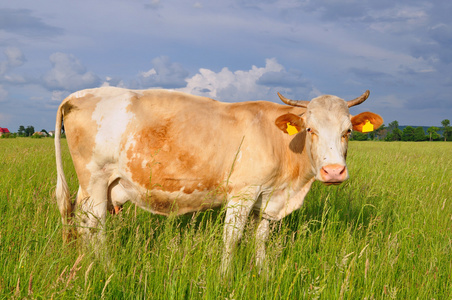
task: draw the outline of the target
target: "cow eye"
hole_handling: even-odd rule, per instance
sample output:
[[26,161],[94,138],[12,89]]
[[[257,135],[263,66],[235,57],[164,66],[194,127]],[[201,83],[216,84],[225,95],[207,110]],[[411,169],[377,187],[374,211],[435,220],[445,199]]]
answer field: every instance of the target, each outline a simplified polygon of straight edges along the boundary
[[350,135],[352,131],[351,129],[348,129],[344,135],[343,136],[344,138]]
[[306,128],[306,131],[310,133],[311,131],[312,133],[312,129],[310,128]]

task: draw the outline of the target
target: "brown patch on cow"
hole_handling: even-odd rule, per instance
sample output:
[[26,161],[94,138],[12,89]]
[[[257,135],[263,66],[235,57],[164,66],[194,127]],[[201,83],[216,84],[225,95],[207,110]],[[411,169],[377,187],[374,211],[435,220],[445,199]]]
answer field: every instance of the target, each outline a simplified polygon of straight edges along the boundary
[[[148,189],[148,190],[152,188],[151,179],[151,171],[154,164],[159,164],[155,161],[155,157],[160,150],[165,144],[167,130],[167,126],[157,126],[155,127],[146,127],[134,135],[135,145],[127,150],[128,167],[131,173],[133,181]],[[146,160],[147,162],[145,166],[142,165]]]
[[295,178],[299,177],[300,172],[300,168],[298,164],[295,164],[292,169],[292,178]]
[[211,166],[197,153],[196,149],[189,149],[188,143],[177,139],[177,129],[172,127],[172,121],[165,121],[160,124],[153,126],[147,126],[138,131],[133,137],[135,144],[127,149],[127,153],[128,167],[132,177],[132,180],[148,190],[160,190],[168,192],[175,192],[180,191],[186,194],[192,194],[194,191],[213,190],[222,184],[222,178],[210,170]]
[[[204,149],[196,139],[201,135],[192,136],[189,132],[194,131],[202,133],[201,129],[196,129],[195,123],[192,127],[180,126],[180,120],[157,118],[152,119],[148,117],[144,123],[132,125],[128,130],[130,136],[122,148],[126,155],[127,167],[131,180],[147,190],[140,200],[155,213],[166,215],[174,212],[181,214],[210,208],[221,205],[226,197],[227,192],[232,190],[225,184],[226,176],[223,164],[211,162],[212,152],[203,153]],[[205,138],[210,143],[211,139]]]

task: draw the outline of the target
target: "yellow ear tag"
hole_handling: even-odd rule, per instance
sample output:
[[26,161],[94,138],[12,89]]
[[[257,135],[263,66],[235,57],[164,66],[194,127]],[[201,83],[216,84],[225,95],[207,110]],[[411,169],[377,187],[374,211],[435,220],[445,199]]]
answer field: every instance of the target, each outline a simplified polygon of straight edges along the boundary
[[363,133],[368,132],[370,132],[374,130],[374,127],[372,123],[371,124],[369,120],[366,120],[366,122],[364,126],[363,124],[362,131]]
[[287,123],[287,129],[286,129],[288,134],[291,135],[297,134],[298,132],[297,128],[294,126],[290,125],[290,123]]

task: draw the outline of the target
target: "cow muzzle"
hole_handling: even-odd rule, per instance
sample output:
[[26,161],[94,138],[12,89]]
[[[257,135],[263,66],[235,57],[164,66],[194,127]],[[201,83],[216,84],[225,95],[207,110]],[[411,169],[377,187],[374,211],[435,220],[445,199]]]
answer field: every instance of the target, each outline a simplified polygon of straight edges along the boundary
[[329,165],[323,166],[320,171],[320,176],[323,182],[328,185],[333,184],[337,185],[341,183],[347,179],[348,177],[347,167],[345,165],[335,164],[331,164]]

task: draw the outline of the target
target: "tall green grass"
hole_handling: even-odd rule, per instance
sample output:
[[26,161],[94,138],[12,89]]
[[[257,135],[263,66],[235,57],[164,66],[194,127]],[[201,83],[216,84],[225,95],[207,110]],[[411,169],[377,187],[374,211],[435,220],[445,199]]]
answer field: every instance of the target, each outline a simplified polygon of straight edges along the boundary
[[[258,299],[450,299],[452,295],[452,143],[402,143],[350,142],[348,162],[351,178],[339,187],[327,187],[315,182],[306,199],[303,208],[279,222],[274,223],[267,247],[267,261],[261,274],[254,265],[254,226],[249,225],[239,246],[229,276],[221,276],[219,272],[222,250],[223,211],[210,211],[179,217],[163,217],[152,215],[128,203],[120,216],[107,216],[107,242],[101,258],[74,244],[62,244],[61,223],[53,191],[56,181],[53,139],[0,139],[0,298],[67,299]],[[63,141],[63,156],[66,174],[71,190],[75,194],[78,183],[66,145]]]

